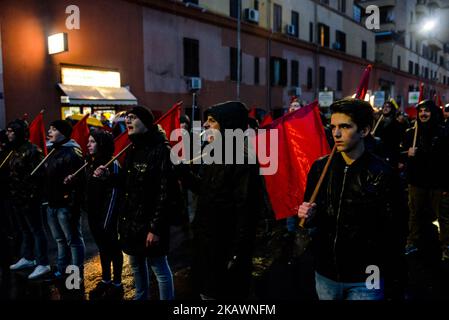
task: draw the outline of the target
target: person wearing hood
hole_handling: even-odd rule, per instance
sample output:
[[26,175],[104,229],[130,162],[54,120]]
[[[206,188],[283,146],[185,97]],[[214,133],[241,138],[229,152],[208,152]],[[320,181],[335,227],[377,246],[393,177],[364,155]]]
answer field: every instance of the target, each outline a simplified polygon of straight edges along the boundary
[[401,139],[401,128],[399,123],[396,118],[396,109],[390,101],[384,103],[382,110],[382,114],[383,118],[379,124],[375,133],[375,136],[379,137],[382,142],[382,150],[379,155],[389,164],[395,169],[397,169],[399,160]]
[[[249,164],[248,141],[245,139],[244,150],[236,150],[234,142],[226,139],[225,130],[229,129],[234,130],[239,129],[244,132],[248,127],[248,110],[242,103],[231,101],[211,106],[206,113],[207,120],[204,125],[209,134],[208,139],[209,144],[217,143],[223,146],[229,144],[235,149],[233,162],[219,163],[219,161],[203,164],[199,170],[199,175],[195,175],[189,168],[181,166],[180,174],[184,185],[189,188],[198,195],[196,213],[192,224],[194,253],[192,269],[196,291],[203,300],[214,299],[239,298],[243,299],[248,298],[251,279],[252,261],[252,251],[254,243],[257,220],[264,202],[262,190],[261,178],[257,164]],[[243,155],[244,163],[238,165],[235,161],[239,155]],[[223,149],[223,159],[230,158],[226,153],[228,149]]]
[[[81,148],[74,140],[70,138],[72,131],[72,126],[67,120],[56,120],[50,123],[48,134],[48,146],[50,154],[43,166],[45,174],[46,200],[48,201],[47,214],[48,223],[53,237],[56,241],[57,247],[57,270],[55,274],[55,278],[62,278],[66,273],[66,268],[70,265],[78,267],[80,277],[79,284],[82,285],[85,251],[85,247],[81,229],[81,215],[80,208],[82,200],[82,190],[84,183],[83,179],[78,179],[75,183],[65,184],[64,179],[69,175],[77,171],[84,164]],[[82,287],[76,284],[75,289]]]
[[169,220],[172,185],[175,180],[173,164],[170,159],[170,146],[165,135],[154,122],[154,116],[150,110],[142,106],[136,106],[127,112],[125,120],[129,137],[132,143],[131,147],[127,149],[123,175],[115,175],[103,166],[98,166],[93,175],[97,177],[106,177],[111,176],[123,189],[124,195],[121,201],[118,226],[121,247],[124,252],[129,255],[129,260],[133,274],[136,291],[134,300],[149,300],[150,277],[151,271],[155,273],[159,288],[159,295],[161,300],[174,300],[174,287],[172,273],[167,258],[169,247],[169,235],[170,227]]
[[445,168],[445,163],[448,159],[449,146],[447,134],[445,134],[442,125],[442,114],[438,108],[432,100],[424,100],[417,105],[418,112],[416,146],[412,147],[416,128],[407,130],[403,147],[407,154],[407,178],[409,194],[409,234],[407,242],[406,253],[410,254],[420,249],[425,249],[424,244],[428,242],[433,227],[432,222],[438,217],[440,228],[440,237],[443,253],[449,254],[449,215],[448,210],[440,210],[440,205],[442,198],[442,192],[444,188],[448,189],[448,179]]
[[47,240],[44,231],[41,214],[41,177],[38,175],[32,177],[30,174],[43,158],[42,151],[28,140],[29,135],[28,130],[28,125],[22,120],[18,119],[7,124],[7,135],[9,143],[9,147],[12,153],[7,163],[9,170],[8,182],[9,186],[9,196],[12,212],[20,228],[22,237],[21,247],[20,260],[9,267],[14,271],[32,267],[34,270],[28,277],[28,279],[36,279],[50,272],[50,268],[47,251]]

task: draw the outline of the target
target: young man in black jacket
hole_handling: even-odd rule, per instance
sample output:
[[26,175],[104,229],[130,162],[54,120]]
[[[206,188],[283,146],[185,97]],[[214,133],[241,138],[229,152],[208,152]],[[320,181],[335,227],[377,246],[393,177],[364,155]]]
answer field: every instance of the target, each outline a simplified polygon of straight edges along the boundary
[[80,289],[82,284],[84,265],[85,247],[81,229],[81,215],[80,208],[82,200],[82,187],[84,183],[81,178],[76,183],[69,184],[65,184],[64,179],[69,175],[73,173],[83,165],[83,160],[81,148],[75,141],[70,139],[72,131],[72,127],[69,122],[62,120],[56,120],[50,123],[50,127],[48,131],[49,145],[49,151],[54,150],[44,164],[46,197],[48,201],[47,214],[47,218],[50,229],[53,236],[56,241],[58,250],[57,259],[57,271],[55,276],[59,278],[66,274],[67,268],[70,265],[77,266],[79,273],[78,284],[74,283],[73,289]]
[[[401,218],[401,207],[398,195],[398,178],[391,167],[365,149],[364,139],[371,131],[373,120],[372,107],[366,102],[355,99],[343,99],[331,105],[331,127],[337,150],[321,187],[315,203],[304,202],[300,207],[298,213],[299,218],[307,218],[306,226],[312,229],[312,252],[314,256],[316,275],[316,288],[320,300],[376,300],[385,298],[385,288],[396,279],[402,263],[402,252],[405,229],[401,224],[405,219]],[[309,172],[305,199],[309,199],[324,167],[328,156],[316,161]]]

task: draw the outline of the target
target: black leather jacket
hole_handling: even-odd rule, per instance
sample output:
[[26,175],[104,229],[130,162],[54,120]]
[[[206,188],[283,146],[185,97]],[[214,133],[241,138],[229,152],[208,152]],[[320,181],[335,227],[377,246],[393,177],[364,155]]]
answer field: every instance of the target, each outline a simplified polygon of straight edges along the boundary
[[[127,150],[123,175],[120,178],[124,194],[119,215],[119,230],[120,240],[124,252],[131,255],[162,256],[168,254],[169,242],[169,232],[168,211],[170,207],[169,187],[171,179],[174,179],[174,169],[170,159],[170,147],[164,134],[157,130],[152,130],[144,134],[130,138],[134,144]],[[145,247],[146,238],[149,231],[160,237],[159,243],[150,247]]]
[[[312,228],[312,248],[317,272],[333,280],[343,282],[365,282],[368,276],[365,269],[371,265],[379,266],[381,278],[391,278],[394,274],[394,267],[398,267],[401,261],[407,225],[407,219],[402,216],[404,207],[401,203],[397,177],[389,165],[379,158],[366,151],[363,155],[349,166],[347,166],[340,153],[336,153],[316,200],[317,206],[316,214],[307,222],[307,226]],[[314,163],[309,173],[305,199],[309,199],[328,158],[324,157]]]

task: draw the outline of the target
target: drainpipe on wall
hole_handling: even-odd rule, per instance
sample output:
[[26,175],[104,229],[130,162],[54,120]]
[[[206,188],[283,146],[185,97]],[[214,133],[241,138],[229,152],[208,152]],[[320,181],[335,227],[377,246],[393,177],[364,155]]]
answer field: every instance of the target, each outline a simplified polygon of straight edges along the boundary
[[267,102],[269,110],[270,111],[272,111],[272,99],[270,71],[271,48],[271,42],[272,42],[271,38],[273,34],[271,23],[271,12],[272,2],[273,1],[269,0],[267,2],[267,25],[271,32],[267,42],[267,47],[266,68],[266,78],[267,98]]
[[1,27],[0,30],[0,128],[5,128],[6,124],[6,119],[5,108],[4,97],[3,78],[3,70],[2,51],[2,46],[1,31]]

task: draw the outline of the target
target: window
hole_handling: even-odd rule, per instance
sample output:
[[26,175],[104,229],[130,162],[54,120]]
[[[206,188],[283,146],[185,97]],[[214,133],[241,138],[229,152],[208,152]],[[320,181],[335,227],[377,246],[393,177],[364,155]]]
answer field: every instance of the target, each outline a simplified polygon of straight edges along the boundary
[[429,77],[429,70],[427,66],[425,69],[424,75],[425,73],[425,78],[428,79]]
[[415,75],[415,76],[419,76],[419,67],[418,63],[415,63],[415,73],[414,71]]
[[337,72],[337,91],[342,91],[342,72],[343,71],[339,70]]
[[362,58],[365,59],[367,58],[367,45],[366,41],[362,41]]
[[443,76],[443,84],[446,84],[446,76]]
[[325,72],[325,67],[319,67],[319,89],[323,91],[326,85]]
[[260,83],[260,62],[259,57],[255,57],[254,60],[254,84],[257,85]]
[[254,8],[255,10],[259,10],[259,0],[254,0]]
[[342,12],[342,13],[346,13],[346,0],[339,0],[338,3],[338,10]]
[[312,89],[313,85],[313,73],[312,68],[308,68],[307,71],[307,89]]
[[442,56],[440,56],[440,63],[439,63],[441,67],[442,65],[444,68],[444,57]]
[[338,30],[336,32],[336,45],[335,49],[344,52],[346,52],[346,35],[345,33]]
[[299,37],[299,13],[295,11],[292,11],[292,19],[291,23],[295,28],[294,36],[297,37]]
[[[238,63],[237,48],[230,47],[230,79],[233,81],[237,81],[237,67]],[[240,51],[240,80],[239,78],[240,82],[242,78],[242,55]]]
[[313,30],[314,26],[313,22],[310,22],[309,25],[309,41],[312,42],[313,42],[313,36],[314,32]]
[[397,57],[397,69],[401,70],[401,57],[399,54]]
[[353,17],[354,21],[355,21],[359,23],[361,22],[361,18],[362,12],[361,7],[358,6],[354,4],[353,7]]
[[199,5],[198,0],[183,0],[183,3],[190,3],[198,5],[198,3]]
[[413,74],[413,61],[409,61],[408,72],[411,74]]
[[282,32],[282,6],[275,4],[274,5],[274,10],[273,15],[274,13],[273,21],[274,25],[273,26],[273,31],[276,32]]
[[324,47],[329,47],[329,27],[326,25],[321,23],[319,24],[318,25],[318,34],[319,44]]
[[199,41],[195,39],[183,38],[184,56],[184,76],[191,77],[199,77],[200,73],[199,66]]
[[299,62],[296,60],[292,60],[291,63],[291,86],[296,87],[300,86],[299,85]]
[[239,3],[238,5],[239,0],[230,0],[229,3],[230,16],[236,18],[238,18]]
[[274,86],[286,86],[287,84],[287,60],[280,58],[272,57],[270,60],[270,71],[271,85]]

